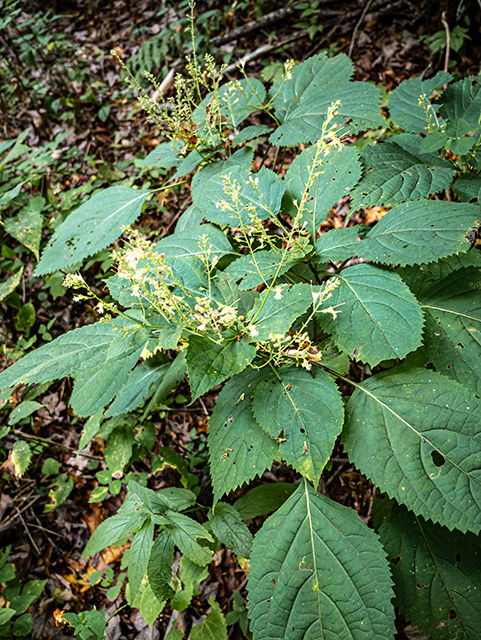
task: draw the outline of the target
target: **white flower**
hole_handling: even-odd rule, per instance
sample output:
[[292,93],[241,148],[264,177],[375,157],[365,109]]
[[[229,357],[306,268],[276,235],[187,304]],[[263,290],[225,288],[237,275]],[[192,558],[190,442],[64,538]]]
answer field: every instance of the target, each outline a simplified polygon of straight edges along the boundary
[[279,286],[274,289],[275,293],[274,299],[279,300],[283,298],[282,293],[282,288],[283,287]]
[[251,337],[255,337],[258,335],[258,331],[255,327],[254,325],[249,325],[247,328],[248,331]]

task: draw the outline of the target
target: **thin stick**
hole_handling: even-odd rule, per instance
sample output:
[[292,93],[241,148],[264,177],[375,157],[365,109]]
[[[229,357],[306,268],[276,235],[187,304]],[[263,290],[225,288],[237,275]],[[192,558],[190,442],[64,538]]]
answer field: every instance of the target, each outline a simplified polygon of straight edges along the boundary
[[16,435],[29,440],[42,442],[51,446],[58,447],[70,452],[74,453],[80,456],[89,458],[97,460],[102,460],[103,458],[99,456],[95,456],[90,454],[84,453],[79,452],[75,449],[66,445],[61,444],[49,439],[40,437],[25,433],[21,431],[14,431],[14,435]]
[[[441,20],[446,32],[446,47],[445,51],[444,72],[447,73],[448,71],[449,60],[450,54],[450,32],[449,25],[446,19],[446,12],[443,11],[441,15]],[[445,83],[444,87],[445,89],[447,85]]]
[[348,57],[351,59],[356,39],[357,32],[363,21],[367,12],[371,6],[372,0],[367,0],[363,10],[359,19],[355,26],[352,36],[348,54]]

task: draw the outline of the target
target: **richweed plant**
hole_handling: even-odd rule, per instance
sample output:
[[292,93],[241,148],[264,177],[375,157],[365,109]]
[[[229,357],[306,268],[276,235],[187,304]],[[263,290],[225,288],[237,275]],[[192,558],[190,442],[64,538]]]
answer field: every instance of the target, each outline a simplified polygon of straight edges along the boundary
[[[35,269],[38,275],[68,268],[110,244],[123,233],[124,245],[112,253],[116,272],[107,282],[111,298],[103,299],[73,270],[64,278],[79,300],[92,300],[103,320],[70,332],[25,356],[0,375],[1,389],[73,376],[75,381],[70,403],[74,414],[85,419],[80,448],[98,434],[106,440],[107,483],[122,478],[127,464],[155,442],[147,420],[187,371],[193,401],[223,383],[209,423],[208,442],[213,504],[199,521],[198,486],[179,455],[163,448],[153,470],[172,463],[180,470],[183,486],[154,491],[132,475],[122,508],[93,532],[83,556],[132,540],[122,566],[128,568],[127,599],[151,625],[168,601],[178,610],[187,608],[220,542],[244,559],[249,557],[248,612],[253,639],[377,639],[394,637],[394,605],[432,638],[479,638],[481,573],[478,536],[481,526],[481,283],[479,243],[481,176],[480,127],[481,79],[467,78],[442,89],[450,74],[404,81],[388,101],[391,118],[405,132],[358,151],[352,142],[361,130],[387,125],[379,110],[379,90],[372,84],[351,81],[352,64],[344,54],[331,58],[322,53],[286,70],[268,91],[260,81],[246,77],[220,85],[208,60],[204,70],[193,60],[188,78],[176,81],[182,98],[170,111],[150,105],[170,138],[141,162],[175,170],[168,184],[189,180],[193,203],[178,220],[175,232],[154,244],[132,226],[153,191],[116,185],[96,194],[59,225]],[[372,487],[375,532],[350,508],[338,504],[318,490],[321,476],[339,439],[349,459],[386,498],[378,500]],[[321,224],[339,200],[350,197],[351,211],[383,205],[385,216],[372,226],[352,225],[318,234]],[[282,460],[300,474],[299,483],[256,486],[234,502],[227,496]],[[225,621],[213,599],[213,610],[191,637],[227,638]],[[274,511],[254,537],[244,521]],[[240,126],[253,112],[262,112],[273,124]],[[266,153],[253,171],[253,156],[262,144]],[[283,158],[288,147],[295,157],[285,174]],[[172,567],[176,547],[183,554],[174,577]],[[199,95],[206,82],[211,93]],[[276,146],[274,161],[267,151]]]

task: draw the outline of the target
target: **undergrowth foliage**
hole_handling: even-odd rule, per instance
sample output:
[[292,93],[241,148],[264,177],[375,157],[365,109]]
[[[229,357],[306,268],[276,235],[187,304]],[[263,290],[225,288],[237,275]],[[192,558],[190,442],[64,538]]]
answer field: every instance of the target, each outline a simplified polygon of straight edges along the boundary
[[[369,128],[386,127],[376,86],[351,80],[352,64],[344,54],[330,59],[321,53],[298,65],[287,64],[283,77],[269,88],[251,77],[221,85],[209,59],[203,69],[194,58],[187,78],[176,81],[180,100],[162,108],[143,100],[150,113],[164,128],[168,141],[157,147],[142,163],[175,169],[170,182],[189,180],[193,202],[178,221],[175,232],[154,244],[131,227],[154,192],[116,185],[93,196],[57,228],[37,267],[37,276],[68,268],[124,236],[124,246],[112,253],[117,272],[107,282],[111,297],[101,300],[79,273],[69,272],[64,283],[74,288],[77,299],[93,301],[103,321],[71,331],[23,357],[0,375],[1,390],[73,376],[72,411],[86,420],[80,447],[99,434],[106,439],[107,482],[123,478],[124,468],[152,436],[147,428],[140,439],[129,414],[142,405],[147,419],[187,371],[193,401],[224,382],[209,423],[208,444],[214,503],[203,523],[188,515],[195,507],[198,488],[182,461],[175,462],[184,487],[153,491],[136,479],[129,480],[127,497],[116,515],[101,523],[88,541],[84,557],[132,539],[123,564],[128,568],[127,599],[151,625],[168,601],[179,611],[186,608],[218,545],[223,542],[241,558],[250,558],[247,607],[253,639],[377,639],[394,637],[394,605],[432,638],[480,638],[481,590],[478,535],[481,529],[481,261],[479,250],[481,175],[481,79],[470,77],[450,85],[450,74],[406,80],[390,96],[389,111],[398,128],[388,139],[358,151],[352,135]],[[350,461],[385,495],[382,514],[375,513],[376,534],[354,512],[317,492],[321,475],[339,436]],[[357,225],[317,234],[330,209],[348,194],[354,210],[382,203],[389,211],[373,227]],[[275,460],[284,460],[302,476],[298,486],[256,487],[233,505],[226,500],[229,492],[263,474]],[[252,170],[253,152],[266,140],[278,150],[304,145],[284,175],[264,165]],[[227,638],[225,622],[216,603],[204,624],[216,638]],[[254,538],[244,520],[275,511]],[[261,111],[271,118],[272,125],[240,126],[250,114]],[[365,365],[366,378],[360,382],[349,371],[352,359]],[[182,552],[179,571],[173,579],[171,569],[176,548]],[[439,195],[450,188],[457,201],[443,201]],[[243,615],[238,602],[235,621]]]

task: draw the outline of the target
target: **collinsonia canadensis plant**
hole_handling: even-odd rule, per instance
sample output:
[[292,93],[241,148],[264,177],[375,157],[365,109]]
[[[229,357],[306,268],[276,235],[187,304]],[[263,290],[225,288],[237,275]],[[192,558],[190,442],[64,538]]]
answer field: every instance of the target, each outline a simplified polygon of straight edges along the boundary
[[[69,332],[22,358],[0,375],[1,389],[73,376],[72,411],[88,420],[82,433],[82,447],[99,432],[108,440],[110,473],[118,479],[132,454],[133,426],[127,414],[143,404],[146,418],[187,370],[193,401],[224,382],[209,424],[208,441],[214,502],[204,523],[190,517],[197,495],[184,472],[184,487],[153,491],[132,479],[126,499],[117,514],[97,527],[84,552],[88,556],[133,538],[123,565],[128,567],[127,599],[151,624],[167,602],[185,610],[218,545],[223,542],[242,558],[250,557],[248,612],[253,639],[377,639],[394,637],[394,605],[433,638],[479,638],[481,578],[477,538],[481,527],[481,263],[479,245],[481,169],[480,124],[481,87],[479,78],[467,78],[442,89],[451,79],[445,74],[405,81],[391,94],[390,117],[405,131],[360,152],[350,143],[360,131],[385,125],[375,85],[351,81],[352,65],[344,54],[328,59],[323,53],[287,70],[269,90],[259,81],[248,77],[221,85],[210,61],[203,71],[194,59],[189,78],[176,81],[180,99],[161,108],[145,103],[170,138],[141,162],[173,169],[172,182],[190,180],[193,205],[182,214],[173,233],[154,244],[131,228],[153,191],[118,186],[105,189],[83,204],[57,229],[36,267],[39,275],[70,267],[124,235],[125,245],[113,252],[117,271],[108,281],[111,299],[98,299],[81,274],[70,272],[65,281],[81,299],[93,299],[104,320]],[[339,437],[350,460],[388,497],[391,510],[377,535],[351,510],[318,493],[319,480]],[[349,226],[319,235],[319,228],[332,206],[350,194],[352,209],[383,203],[390,211],[373,226]],[[302,476],[298,487],[254,488],[233,505],[226,500],[229,492],[260,475],[275,461],[284,460]],[[244,520],[275,511],[253,538]],[[253,112],[262,112],[273,124],[241,126]],[[288,147],[295,157],[284,176],[275,172]],[[361,382],[350,367],[352,359],[363,364],[366,376]],[[183,553],[176,578],[171,569],[176,547]],[[253,155],[262,143],[265,154],[252,169]],[[276,146],[276,162],[266,167],[269,147]],[[225,624],[217,617],[217,637],[226,637]]]

